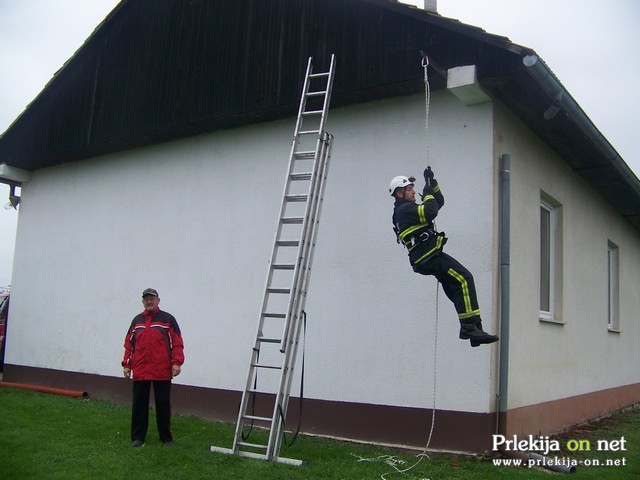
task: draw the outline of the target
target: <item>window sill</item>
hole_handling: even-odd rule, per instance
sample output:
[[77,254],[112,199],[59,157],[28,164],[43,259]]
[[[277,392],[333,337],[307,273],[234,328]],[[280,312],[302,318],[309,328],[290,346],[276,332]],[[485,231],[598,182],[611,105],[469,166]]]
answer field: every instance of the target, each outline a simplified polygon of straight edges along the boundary
[[561,326],[565,325],[565,322],[558,320],[547,318],[539,318],[539,321],[542,323],[546,323],[550,324],[561,325]]

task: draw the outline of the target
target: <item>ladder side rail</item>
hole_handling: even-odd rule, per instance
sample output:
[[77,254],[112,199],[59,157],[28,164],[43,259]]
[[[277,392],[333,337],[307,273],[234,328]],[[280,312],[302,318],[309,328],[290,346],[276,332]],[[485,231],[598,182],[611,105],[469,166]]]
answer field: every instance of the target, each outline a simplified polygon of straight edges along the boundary
[[291,285],[291,293],[287,307],[287,315],[282,334],[280,351],[283,353],[286,351],[291,324],[297,320],[294,316],[294,307],[295,299],[299,292],[298,286],[300,281],[301,274],[304,274],[304,262],[307,249],[309,226],[309,218],[312,211],[311,208],[314,202],[313,194],[317,180],[318,159],[316,154],[313,167],[312,178],[307,193],[307,202],[305,209],[301,231],[300,243],[298,247],[297,255]]
[[[294,170],[296,150],[299,137],[298,133],[300,129],[302,121],[302,116],[306,103],[306,94],[308,91],[310,83],[310,76],[312,72],[312,58],[310,57],[308,61],[299,109],[298,115],[294,129],[294,135],[291,146],[287,171],[287,179],[283,189],[282,198],[273,244],[264,290],[263,301],[261,307],[256,338],[259,336],[263,326],[264,318],[263,314],[266,310],[269,298],[269,294],[268,290],[271,284],[274,272],[272,268],[275,262],[278,251],[278,242],[281,238],[283,226],[282,219],[285,213],[287,204],[286,198],[290,184],[290,177]],[[258,341],[254,348],[259,348]]]
[[[306,261],[303,267],[304,274],[296,279],[295,291],[298,298],[294,309],[291,313],[291,317],[295,319],[296,326],[293,338],[293,351],[289,361],[285,358],[283,366],[282,383],[280,387],[274,408],[274,423],[277,415],[278,404],[281,404],[282,414],[285,418],[288,407],[288,400],[295,362],[299,335],[300,318],[306,302],[306,292],[317,233],[317,225],[321,209],[332,143],[332,137],[324,131],[331,95],[335,69],[335,55],[332,55],[330,68],[326,85],[326,89],[316,149],[316,160],[320,161],[319,168],[314,168],[314,182],[309,189],[314,191],[309,197],[310,203],[315,202],[314,206],[309,206],[312,213],[310,221],[310,235],[301,246],[304,250],[301,257]],[[276,430],[277,436],[273,440],[278,443],[271,452],[276,456],[280,447],[282,426],[278,423]],[[289,342],[289,331],[283,337],[283,348],[287,348],[285,342]],[[270,434],[270,447],[272,439]]]
[[[232,450],[237,453],[239,443],[241,439],[241,433],[244,426],[244,418],[246,414],[249,401],[249,391],[253,382],[258,355],[261,348],[261,343],[259,339],[262,335],[264,324],[264,317],[263,313],[266,309],[269,297],[268,289],[271,284],[274,271],[269,267],[265,284],[259,319],[257,325],[254,343],[251,352],[250,360],[245,384],[239,408]],[[282,229],[282,225],[279,220],[275,234],[274,245],[269,263],[270,267],[273,264],[277,253],[276,243],[280,236]]]
[[[317,197],[318,201],[315,207],[315,212],[308,241],[308,252],[306,256],[305,269],[305,275],[301,276],[301,281],[298,286],[299,295],[294,314],[299,320],[295,325],[296,331],[291,335],[293,348],[292,356],[289,364],[286,365],[288,377],[287,383],[281,388],[285,393],[290,391],[293,371],[294,369],[299,338],[299,330],[302,324],[302,316],[305,304],[312,265],[315,248],[315,244],[319,227],[319,219],[321,212],[325,187],[330,157],[331,145],[331,136],[327,134],[327,139],[325,144],[322,161],[323,168],[321,170]],[[287,402],[285,398],[283,402],[285,415]]]
[[[287,386],[290,386],[297,353],[297,346],[301,322],[301,312],[304,301],[305,293],[301,286],[305,283],[304,279],[308,274],[308,266],[306,260],[310,243],[309,236],[309,228],[301,241],[302,249],[298,264],[299,274],[295,280],[292,290],[294,294],[291,300],[291,307],[289,315],[291,319],[287,330],[283,335],[283,347],[280,351],[284,354],[282,364],[280,382],[274,405],[272,421],[272,429],[270,433],[268,447],[268,456],[272,458],[278,455],[287,410],[288,396]],[[316,221],[312,211],[307,217],[307,224],[311,225]]]
[[264,313],[266,310],[269,298],[268,288],[270,287],[274,273],[274,269],[270,268],[274,263],[277,250],[275,246],[277,241],[280,237],[282,229],[282,224],[279,220],[276,230],[274,245],[269,263],[269,267],[264,289],[263,299],[261,307],[259,320],[257,326],[254,344],[251,351],[250,361],[247,373],[246,380],[239,408],[232,450],[236,454],[238,451],[245,422],[250,395],[249,392],[255,377],[257,360],[262,345],[260,339],[263,331],[265,319]]
[[[251,387],[255,373],[257,355],[261,347],[259,337],[261,336],[264,325],[264,316],[270,295],[268,291],[272,281],[274,270],[271,268],[275,261],[278,249],[277,243],[280,238],[282,231],[282,223],[281,219],[285,212],[287,190],[290,182],[286,181],[283,191],[282,200],[269,263],[268,273],[265,282],[263,298],[256,333],[254,345],[252,349],[245,387],[243,393],[237,419],[232,451],[238,453],[242,430],[244,427],[244,419],[248,405],[249,396],[248,393]],[[290,151],[287,173],[288,180],[294,169],[296,149],[302,122],[302,114],[306,105],[307,94],[310,84],[310,76],[312,72],[312,58],[310,57],[308,61],[302,90],[301,101],[299,107],[298,115],[294,129],[294,135]]]
[[317,215],[321,201],[319,197],[320,187],[325,177],[324,171],[326,164],[325,155],[326,151],[324,138],[325,134],[321,132],[318,137],[311,184],[309,185],[308,198],[308,203],[305,210],[303,233],[296,265],[296,275],[293,280],[289,309],[287,316],[290,320],[286,325],[283,332],[281,350],[284,355],[280,383],[274,405],[272,420],[272,427],[269,437],[267,457],[277,456],[282,434],[284,419],[288,405],[288,393],[294,368],[302,311],[306,294],[303,288],[308,277],[309,269],[308,261],[312,247],[312,236],[317,220]]
[[[286,196],[291,182],[291,174],[293,173],[296,160],[297,150],[303,119],[313,71],[313,67],[312,56],[308,61],[307,69],[303,86],[298,114],[294,131],[294,137],[291,148],[288,173],[282,198],[282,204],[279,218],[282,219],[286,210],[287,202]],[[293,274],[289,300],[287,303],[287,310],[284,322],[281,340],[281,350],[283,352],[286,344],[285,340],[291,321],[291,299],[294,294],[294,286],[299,273],[299,259],[306,229],[306,218],[310,197],[310,193],[314,178],[312,173],[311,181],[307,194],[307,205],[306,205],[303,223],[301,227],[300,240],[296,254],[296,261]],[[317,150],[314,156],[312,169],[315,171],[317,164]],[[273,257],[271,261],[271,265],[273,264],[277,250],[274,243]],[[263,305],[263,313],[266,305]]]
[[[267,290],[270,286],[273,275],[273,270],[269,267],[265,284],[262,304],[259,319],[257,325],[254,343],[251,352],[249,366],[248,365],[246,380],[241,400],[239,407],[232,449],[233,453],[238,453],[240,443],[245,422],[244,419],[246,415],[250,396],[249,391],[252,385],[256,371],[256,366],[259,352],[261,348],[261,343],[259,339],[262,335],[265,319],[263,313],[265,311],[269,298],[269,294]],[[278,222],[275,236],[276,240],[278,239],[282,228],[281,222]],[[276,249],[274,248],[271,255],[270,266],[273,262],[276,254]]]
[[[303,240],[308,235],[309,227],[308,214],[313,211],[314,220],[316,216],[315,207],[311,204],[317,201],[317,194],[320,190],[318,187],[318,179],[324,182],[322,175],[318,176],[318,170],[323,171],[325,167],[322,165],[318,168],[323,156],[323,150],[326,148],[324,136],[327,135],[324,129],[327,119],[335,72],[335,54],[331,54],[331,59],[330,66],[325,87],[323,106],[315,152],[313,168],[312,180],[309,188],[303,226]],[[289,333],[291,320],[296,318],[294,316],[293,306],[290,301],[287,314],[287,320],[283,331],[281,347],[282,353],[287,347],[287,340]],[[300,270],[297,260],[296,264],[291,292],[298,292],[297,285],[299,284]],[[308,249],[301,240],[299,258],[306,259],[305,253]],[[301,108],[299,114],[300,120],[303,115],[304,110],[301,102]],[[306,85],[303,95],[308,92],[309,85]],[[304,275],[308,275],[306,266],[304,269]],[[308,77],[310,73],[308,69]]]
[[[335,54],[332,54],[325,90],[325,95],[322,112],[316,149],[316,160],[320,162],[314,176],[315,182],[310,188],[314,193],[309,195],[310,200],[315,205],[310,205],[310,209],[312,217],[310,223],[310,243],[305,245],[303,254],[302,256],[305,262],[302,282],[296,283],[297,291],[306,295],[306,285],[310,273],[310,269],[317,232],[317,224],[319,220],[323,198],[326,178],[332,143],[332,136],[326,132],[324,128],[326,123],[335,73]],[[294,313],[298,319],[304,307],[304,303]],[[312,253],[309,255],[305,254],[308,250]]]
[[313,209],[313,213],[310,219],[310,223],[305,254],[305,260],[304,265],[305,271],[305,275],[301,277],[297,287],[301,295],[303,302],[299,303],[295,312],[299,319],[304,309],[304,302],[306,297],[315,250],[315,246],[319,225],[319,220],[322,208],[324,192],[330,157],[331,141],[329,134],[324,134],[327,135],[327,140],[323,142],[323,149],[321,161],[321,167],[318,172],[319,178],[314,196],[316,200]]
[[310,217],[314,216],[318,178],[318,172],[321,161],[321,134],[319,134],[314,157],[310,181],[307,192],[307,202],[305,206],[301,231],[300,243],[298,247],[297,255],[291,285],[291,294],[287,308],[287,316],[281,339],[281,352],[284,353],[287,347],[291,323],[296,321],[294,314],[294,302],[299,290],[300,276],[304,274],[306,253],[308,249],[308,238],[310,230]]
[[329,107],[330,102],[333,88],[333,84],[335,75],[335,54],[332,54],[331,57],[330,67],[327,80],[325,97],[324,99],[322,112],[319,129],[322,136],[325,132],[325,127],[328,115]]
[[[306,294],[306,287],[310,274],[311,259],[312,259],[315,242],[315,238],[321,207],[324,182],[326,175],[327,160],[326,157],[327,149],[326,140],[320,139],[318,143],[319,154],[318,167],[315,173],[316,179],[312,186],[311,201],[309,207],[309,213],[307,223],[307,229],[305,233],[304,244],[302,246],[301,257],[300,274],[296,280],[295,288],[298,298],[303,298]],[[304,304],[300,305],[297,301],[295,307],[292,312],[293,318],[300,319]]]
[[284,360],[280,386],[274,409],[273,429],[270,436],[270,445],[274,442],[273,448],[270,448],[270,454],[274,456],[278,455],[282,438],[282,434],[287,413],[292,381],[299,344],[299,340],[303,325],[302,314],[306,302],[307,288],[310,278],[310,273],[322,204],[330,157],[331,145],[331,135],[325,133],[322,143],[322,149],[320,166],[318,174],[317,190],[314,196],[316,200],[310,224],[311,229],[307,241],[308,252],[305,256],[305,272],[298,287],[298,293],[294,314],[298,321],[294,322],[286,355]]
[[[309,203],[307,206],[308,215],[305,213],[305,229],[304,236],[305,242],[301,246],[300,257],[304,262],[294,278],[294,284],[291,291],[301,292],[301,288],[304,284],[304,277],[308,277],[309,273],[309,256],[307,252],[312,251],[315,241],[314,233],[319,216],[320,210],[319,206],[322,202],[321,194],[324,195],[324,183],[327,174],[326,171],[328,160],[327,154],[330,147],[330,135],[323,131],[319,136],[316,148],[317,161],[318,165],[314,165],[313,182],[310,186],[309,197]],[[283,352],[287,345],[288,330],[284,330],[283,334],[281,348]],[[288,314],[293,318],[299,317],[294,310],[289,309]],[[313,239],[313,244],[309,242],[309,238]],[[303,274],[301,278],[300,274],[301,270]]]
[[[335,55],[332,54],[329,72],[313,74],[313,57],[309,58],[303,84],[302,93],[291,146],[288,168],[268,271],[254,345],[252,349],[250,363],[238,415],[232,453],[270,460],[279,460],[279,453],[290,394],[302,326],[302,316],[305,303],[323,198],[332,138],[324,129],[327,119],[335,69]],[[283,355],[281,366],[267,366],[280,370],[280,380],[274,401],[273,418],[257,418],[270,424],[268,445],[255,445],[240,441],[246,421],[255,417],[247,414],[252,387],[258,373],[260,348],[265,344],[280,343],[280,351]],[[282,339],[264,338],[266,318],[284,318]],[[294,222],[284,219],[290,201],[305,202],[304,215]],[[290,289],[274,286],[275,272],[282,269],[293,271]],[[271,295],[280,295],[288,292],[287,310],[285,314],[279,307],[269,312]],[[294,262],[278,265],[279,251],[283,247],[296,247]],[[300,137],[311,133],[318,134],[315,151],[305,151],[300,144]],[[286,223],[299,223],[301,227],[298,240],[282,238]],[[306,112],[307,98],[324,96],[322,110]],[[306,131],[302,130],[305,116],[315,117],[320,113],[320,126]],[[319,78],[327,76],[325,90],[310,92],[312,78]],[[296,160],[312,160],[311,172],[303,173],[296,170]],[[299,181],[308,181],[307,196],[299,194],[291,187]],[[243,447],[265,449],[265,455],[242,451]]]
[[294,140],[298,140],[299,134],[303,120],[303,114],[305,110],[308,92],[310,87],[311,80],[311,76],[313,72],[313,61],[312,57],[309,57],[306,71],[304,79],[300,102],[296,124],[294,128]]
[[250,395],[248,393],[251,387],[251,386],[255,372],[255,365],[257,358],[258,352],[257,348],[259,348],[258,341],[256,341],[255,346],[252,350],[248,371],[247,378],[239,407],[232,449],[232,453],[238,453],[240,446],[239,444],[242,438],[242,432],[245,423],[244,421],[247,410]]

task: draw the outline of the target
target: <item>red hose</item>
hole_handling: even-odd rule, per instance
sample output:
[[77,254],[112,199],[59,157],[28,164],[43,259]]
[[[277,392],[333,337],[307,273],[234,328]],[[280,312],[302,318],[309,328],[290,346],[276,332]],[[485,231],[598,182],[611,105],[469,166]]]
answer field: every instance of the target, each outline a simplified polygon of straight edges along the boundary
[[0,387],[9,387],[23,389],[55,394],[77,398],[88,398],[89,396],[88,392],[84,391],[78,391],[39,386],[6,382],[0,381]]

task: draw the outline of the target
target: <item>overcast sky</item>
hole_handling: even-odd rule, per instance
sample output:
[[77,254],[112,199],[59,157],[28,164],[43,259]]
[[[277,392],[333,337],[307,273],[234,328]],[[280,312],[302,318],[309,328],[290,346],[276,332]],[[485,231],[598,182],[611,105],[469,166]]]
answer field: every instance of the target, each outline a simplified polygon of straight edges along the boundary
[[[637,49],[640,44],[640,2],[635,0],[509,0],[438,0],[438,13],[482,28],[488,32],[508,37],[512,42],[534,49],[543,59],[602,133],[640,178],[640,137],[636,116],[640,110],[640,94],[636,86],[640,77]],[[4,132],[41,90],[52,76],[77,49],[119,1],[115,0],[0,0],[0,132]],[[10,284],[18,211],[0,209],[0,286]],[[8,186],[0,184],[0,206],[7,202]],[[422,0],[408,1],[404,3],[422,4]]]

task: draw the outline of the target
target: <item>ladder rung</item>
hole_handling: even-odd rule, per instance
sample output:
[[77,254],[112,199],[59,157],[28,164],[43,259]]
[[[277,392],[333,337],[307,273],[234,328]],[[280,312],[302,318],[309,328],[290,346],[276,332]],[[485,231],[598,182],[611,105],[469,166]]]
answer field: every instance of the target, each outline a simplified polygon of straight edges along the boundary
[[283,224],[302,224],[304,219],[303,217],[282,217],[281,220]]
[[297,240],[277,240],[276,244],[281,247],[298,247],[300,242]]
[[306,96],[321,96],[326,94],[328,92],[324,91],[315,91],[313,92],[307,92]]
[[263,316],[267,318],[282,318],[280,319],[286,318],[286,314],[282,313],[263,312]]
[[297,133],[300,135],[305,135],[316,134],[320,134],[320,130],[311,130],[307,131],[301,131]]
[[295,264],[273,264],[272,267],[275,270],[294,270],[295,268]]
[[238,442],[237,445],[242,447],[258,449],[267,450],[267,446],[266,445],[254,444],[246,442]]
[[321,110],[315,110],[311,111],[307,111],[303,112],[303,115],[319,115],[323,113],[323,111]]
[[290,179],[293,180],[310,180],[312,176],[312,172],[302,172],[298,173],[294,173],[290,174]]
[[258,368],[271,369],[276,370],[280,370],[283,368],[280,366],[276,366],[260,364],[252,363],[252,367]]
[[309,78],[311,78],[328,77],[330,74],[330,72],[322,72],[318,73],[311,74],[310,73]]
[[313,159],[315,156],[316,151],[300,151],[298,152],[294,152],[294,155],[296,159]]
[[295,195],[288,195],[285,197],[287,201],[292,202],[306,202],[308,198],[308,195],[304,194],[297,194]]
[[257,340],[263,343],[281,343],[282,341],[282,339],[275,338],[259,337],[258,336]]
[[280,288],[268,288],[267,291],[268,293],[283,294],[288,294],[290,293],[290,289]]
[[251,415],[243,415],[243,418],[246,419],[256,421],[266,422],[270,423],[272,422],[272,418],[268,417],[263,417]]

